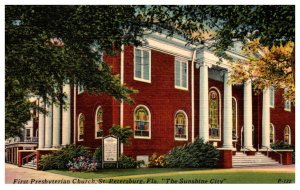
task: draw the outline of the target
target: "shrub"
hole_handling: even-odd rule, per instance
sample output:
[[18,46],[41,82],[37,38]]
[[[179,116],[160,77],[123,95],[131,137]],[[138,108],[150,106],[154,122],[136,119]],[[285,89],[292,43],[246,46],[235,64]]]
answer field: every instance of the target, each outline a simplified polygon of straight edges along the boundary
[[212,145],[208,142],[204,142],[203,140],[198,138],[199,139],[196,139],[194,143],[187,144],[183,146],[177,147],[170,151],[165,157],[167,167],[171,167],[192,168],[211,168],[216,166],[219,159],[219,153],[217,149]]
[[281,150],[279,149],[283,150],[281,149],[285,150],[283,149],[293,150],[292,157],[292,162],[294,165],[295,161],[295,146],[293,145],[288,144],[283,142],[284,141],[277,141],[273,144],[271,144],[271,148],[275,150]]
[[123,128],[118,125],[113,125],[109,130],[109,132],[110,134],[115,136],[119,138],[120,143],[127,144],[129,143],[129,139],[133,136],[133,131],[130,126],[124,126]]
[[87,157],[91,157],[91,153],[88,149],[87,147],[81,146],[71,145],[69,145],[57,151],[52,153],[53,154],[44,155],[41,157],[40,166],[42,170],[59,169],[67,169],[67,164],[74,158],[76,158],[82,156]]
[[143,164],[144,164],[144,161],[141,160],[139,161],[134,160],[133,158],[128,156],[122,155],[121,155],[119,159],[119,168],[135,168],[139,167],[138,168]]
[[155,168],[161,168],[166,166],[166,164],[165,155],[161,155],[159,156],[155,153],[150,157],[149,162],[149,163],[148,167]]
[[96,162],[89,158],[84,156],[80,156],[80,157],[75,158],[67,164],[68,169],[71,171],[96,171],[97,167],[97,162]]
[[96,149],[93,155],[93,159],[96,163],[97,161],[97,169],[103,168],[102,167],[102,148],[100,147]]

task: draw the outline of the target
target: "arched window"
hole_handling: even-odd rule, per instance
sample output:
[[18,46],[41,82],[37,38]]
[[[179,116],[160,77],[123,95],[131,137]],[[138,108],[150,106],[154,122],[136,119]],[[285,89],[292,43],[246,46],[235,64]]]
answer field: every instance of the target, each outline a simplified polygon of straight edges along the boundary
[[149,109],[145,106],[139,106],[135,109],[134,116],[134,136],[137,138],[151,138],[151,115]]
[[237,102],[235,98],[233,96],[232,101],[232,137],[233,141],[237,141],[238,134],[237,133]]
[[95,118],[95,136],[96,140],[98,138],[102,138],[103,134],[103,109],[100,107],[98,107],[96,111]]
[[84,136],[85,120],[84,116],[81,112],[78,117],[78,138],[79,142],[81,140],[83,140]]
[[175,115],[175,130],[174,128],[175,136],[175,140],[187,140],[188,138],[188,121],[186,113],[183,111],[178,111]]
[[284,143],[289,144],[291,144],[291,138],[290,127],[287,125],[284,129]]
[[220,115],[221,117],[220,110],[220,102],[221,104],[220,96],[219,92],[214,88],[212,88],[209,93],[209,138],[212,140],[216,140],[214,139],[220,140],[221,138],[220,133],[221,135],[220,126],[220,120],[221,122]]
[[275,131],[274,126],[271,122],[270,127],[270,144],[276,143],[275,142]]

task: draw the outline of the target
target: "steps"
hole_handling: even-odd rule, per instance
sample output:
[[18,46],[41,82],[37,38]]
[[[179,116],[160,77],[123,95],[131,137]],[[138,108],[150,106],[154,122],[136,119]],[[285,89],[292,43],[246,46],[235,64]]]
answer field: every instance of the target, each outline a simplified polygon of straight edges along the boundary
[[22,165],[22,167],[26,168],[35,169],[36,170],[37,169],[37,165],[36,158],[35,158],[30,161]]
[[258,152],[253,156],[248,156],[242,152],[236,152],[236,155],[233,155],[232,158],[232,164],[233,168],[250,167],[269,166],[279,166],[280,164],[276,161],[270,158],[259,152]]

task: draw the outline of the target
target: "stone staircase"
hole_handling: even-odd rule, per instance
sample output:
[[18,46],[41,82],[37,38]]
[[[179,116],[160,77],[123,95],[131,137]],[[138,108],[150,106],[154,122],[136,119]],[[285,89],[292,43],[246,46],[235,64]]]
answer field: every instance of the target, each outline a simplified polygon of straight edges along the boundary
[[269,166],[279,166],[280,164],[280,163],[274,160],[259,152],[255,152],[257,153],[253,156],[248,156],[242,152],[236,152],[236,155],[233,155],[232,158],[232,166],[233,168],[250,167]]
[[35,157],[34,159],[33,159],[30,161],[22,165],[22,167],[26,168],[35,169],[36,171],[37,167],[37,161]]

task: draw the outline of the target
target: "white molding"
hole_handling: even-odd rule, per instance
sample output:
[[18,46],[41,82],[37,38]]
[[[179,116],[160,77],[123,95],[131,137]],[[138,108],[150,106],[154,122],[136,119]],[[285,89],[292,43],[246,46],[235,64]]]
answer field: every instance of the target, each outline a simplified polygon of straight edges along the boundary
[[[175,113],[174,118],[174,140],[177,141],[188,141],[189,126],[188,123],[188,117],[185,111],[183,110],[179,110]],[[179,113],[183,113],[186,118],[186,123],[185,121],[186,129],[186,138],[177,138],[175,137],[176,131],[175,126],[176,128],[175,124],[176,126],[176,115]]]
[[[152,125],[151,127],[152,123],[151,118],[151,113],[149,109],[146,105],[140,104],[139,105],[138,104],[134,110],[133,117],[133,123],[134,131],[133,129],[134,135],[134,139],[151,139],[151,131]],[[139,108],[142,107],[146,109],[148,113],[149,119],[149,135],[148,137],[140,136],[136,136],[135,133],[135,113],[138,108]]]
[[195,124],[194,126],[195,117],[194,119],[195,115],[195,103],[194,99],[195,93],[194,94],[195,89],[194,84],[194,67],[195,69],[194,65],[196,54],[196,50],[194,50],[193,56],[191,64],[191,124],[192,122],[191,127],[192,127],[191,132],[192,138],[191,136],[191,141],[194,142],[194,130]]
[[[209,135],[209,141],[221,141],[222,137],[222,122],[221,117],[222,119],[221,115],[222,111],[221,112],[222,106],[221,97],[221,93],[219,89],[217,87],[213,86],[209,88],[209,95],[210,95],[211,90],[216,90],[218,92],[219,98],[219,127],[220,125],[219,130],[220,137],[217,139],[211,139]],[[208,96],[209,99],[210,96]],[[209,107],[208,108],[209,110]],[[208,116],[209,118],[209,115]]]
[[[151,50],[150,48],[140,47],[134,47],[133,55],[134,59],[134,70],[133,72],[134,80],[148,83],[151,83],[151,67],[152,63],[151,60],[152,62],[151,55]],[[136,77],[135,71],[136,69],[136,57],[135,53],[136,49],[138,49],[142,51],[148,51],[149,53],[149,80],[147,80],[143,78],[143,68],[141,65],[141,78]],[[143,58],[142,61],[143,63]],[[143,53],[142,54],[143,56]],[[124,59],[123,60],[124,62]],[[123,67],[124,69],[124,66]]]

